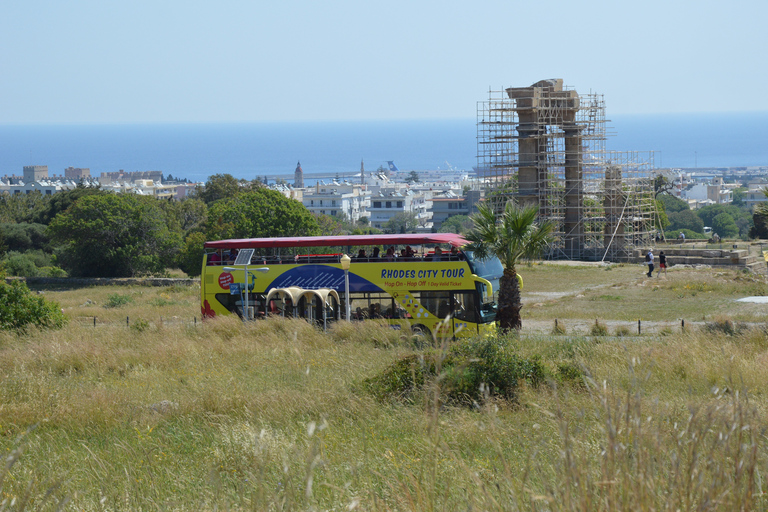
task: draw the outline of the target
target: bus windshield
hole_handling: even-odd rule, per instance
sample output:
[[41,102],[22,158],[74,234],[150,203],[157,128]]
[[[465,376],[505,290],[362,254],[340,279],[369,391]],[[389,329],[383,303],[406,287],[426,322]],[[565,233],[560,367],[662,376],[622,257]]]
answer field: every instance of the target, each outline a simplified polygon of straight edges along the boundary
[[473,251],[464,251],[471,269],[474,274],[491,282],[493,290],[494,297],[498,294],[499,288],[499,280],[503,274],[503,267],[499,259],[495,257],[490,257],[484,260],[476,259],[474,256]]

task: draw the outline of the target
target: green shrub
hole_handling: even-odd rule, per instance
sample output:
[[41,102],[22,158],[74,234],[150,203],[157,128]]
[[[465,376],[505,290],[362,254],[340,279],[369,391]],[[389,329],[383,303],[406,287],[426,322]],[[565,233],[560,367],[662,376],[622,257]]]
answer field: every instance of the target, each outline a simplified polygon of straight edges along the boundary
[[391,399],[409,401],[431,381],[438,377],[438,368],[440,368],[441,397],[446,400],[466,404],[481,400],[486,396],[491,396],[514,400],[522,380],[535,387],[546,380],[547,373],[539,358],[524,359],[515,353],[514,340],[507,337],[485,337],[462,340],[445,354],[434,350],[419,354],[407,356],[395,362],[377,376],[364,380],[364,387],[379,400]]
[[7,283],[4,275],[0,272],[0,329],[7,330],[24,330],[31,325],[43,328],[60,328],[67,323],[67,319],[57,303],[47,301],[42,297],[34,296],[24,282],[18,281]]
[[608,336],[608,329],[606,325],[596,320],[594,325],[591,327],[590,334],[593,336]]
[[109,295],[105,304],[104,303],[104,308],[118,308],[133,302],[133,298],[126,294],[113,294]]
[[13,251],[5,255],[4,264],[7,273],[13,276],[28,277],[36,277],[38,274],[38,270],[34,262],[20,253]]
[[619,337],[629,336],[630,335],[632,331],[631,330],[628,326],[622,325],[616,327],[614,334]]
[[149,324],[146,320],[142,319],[137,319],[139,320],[134,321],[134,323],[130,325],[130,329],[136,332],[140,333],[144,332],[149,329]]
[[555,322],[551,331],[552,336],[553,335],[565,335],[567,331],[564,325],[555,321]]
[[742,323],[736,324],[729,318],[717,318],[712,322],[707,322],[704,327],[704,330],[711,333],[719,333],[729,335],[737,335],[748,329],[747,325]]
[[58,267],[54,266],[45,266],[38,268],[38,275],[41,277],[50,277],[54,278],[63,277],[67,277],[67,273],[62,269]]
[[583,385],[585,374],[582,368],[574,363],[570,362],[566,362],[557,364],[557,379],[563,382],[568,381],[578,384]]
[[9,275],[25,277],[62,277],[67,275],[64,271],[53,265],[53,259],[51,255],[40,250],[30,250],[25,252],[11,251],[5,255],[4,260],[5,267]]

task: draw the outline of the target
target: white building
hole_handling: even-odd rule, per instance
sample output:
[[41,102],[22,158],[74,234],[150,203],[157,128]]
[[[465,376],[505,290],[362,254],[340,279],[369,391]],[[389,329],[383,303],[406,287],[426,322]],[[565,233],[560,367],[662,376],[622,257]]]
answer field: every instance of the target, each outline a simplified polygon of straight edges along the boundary
[[314,187],[308,187],[303,189],[302,203],[310,212],[337,217],[345,217],[352,222],[356,222],[362,217],[368,217],[371,203],[371,192],[366,185],[342,183],[335,181],[329,184],[318,182]]
[[415,216],[419,230],[430,231],[432,226],[432,201],[427,199],[424,193],[419,193],[404,187],[393,186],[380,188],[379,192],[371,197],[370,216],[370,226],[379,229],[383,229],[385,224],[393,217],[399,213],[411,213]]
[[694,200],[698,202],[707,200],[715,204],[724,204],[732,202],[732,190],[725,186],[722,178],[716,177],[708,183],[702,183],[696,184],[687,190],[683,191],[683,198],[689,200]]

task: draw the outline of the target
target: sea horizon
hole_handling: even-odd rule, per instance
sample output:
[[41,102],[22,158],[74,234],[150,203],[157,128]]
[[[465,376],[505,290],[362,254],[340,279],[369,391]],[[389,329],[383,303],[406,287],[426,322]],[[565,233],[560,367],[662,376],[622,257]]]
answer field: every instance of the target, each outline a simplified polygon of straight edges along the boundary
[[[50,175],[61,175],[66,167],[90,168],[92,176],[114,171],[157,171],[193,181],[203,181],[212,174],[228,173],[238,178],[253,179],[292,173],[300,161],[305,174],[338,174],[342,176],[359,173],[362,160],[368,173],[392,160],[402,170],[472,169],[477,163],[476,118],[458,119],[351,121],[294,121],[272,122],[102,124],[82,123],[20,124],[0,124],[0,175],[21,175],[24,165],[48,165]],[[655,168],[711,168],[768,166],[768,112],[735,113],[663,114],[612,115],[605,125],[609,134],[605,148],[617,151],[654,152]]]

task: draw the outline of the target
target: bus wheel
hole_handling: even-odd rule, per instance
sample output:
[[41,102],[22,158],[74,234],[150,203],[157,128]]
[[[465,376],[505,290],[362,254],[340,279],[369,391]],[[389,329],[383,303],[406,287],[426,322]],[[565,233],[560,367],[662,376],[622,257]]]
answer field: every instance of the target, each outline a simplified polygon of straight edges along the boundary
[[431,334],[430,330],[426,326],[419,324],[411,326],[411,328],[414,342],[418,348],[423,348],[431,345],[432,341]]

